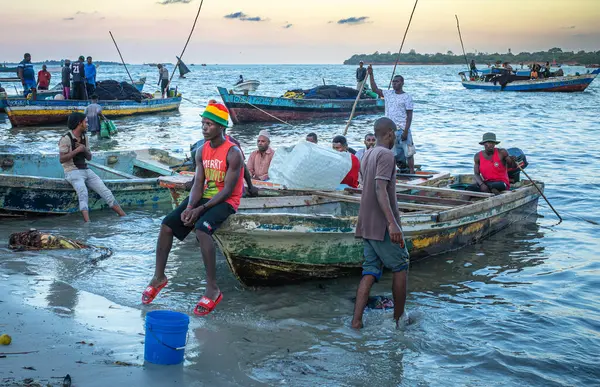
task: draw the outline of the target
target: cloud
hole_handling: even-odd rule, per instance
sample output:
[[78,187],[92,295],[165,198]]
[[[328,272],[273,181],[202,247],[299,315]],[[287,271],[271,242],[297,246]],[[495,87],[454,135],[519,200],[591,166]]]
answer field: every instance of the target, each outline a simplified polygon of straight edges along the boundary
[[367,19],[369,19],[369,17],[363,16],[359,17],[352,17],[344,19],[338,20],[337,23],[338,24],[357,25],[367,23]]
[[177,4],[186,4],[191,2],[191,0],[161,0],[163,1],[159,1],[156,3],[162,5]]
[[229,19],[237,19],[243,21],[260,22],[268,20],[259,16],[257,16],[251,17],[240,11],[233,13],[224,16],[224,18]]
[[287,22],[285,23],[289,23],[285,25],[281,28],[288,29],[290,28],[294,25]]
[[68,18],[63,18],[63,20],[67,21],[71,21],[75,19],[74,17],[66,17]]
[[574,26],[565,26],[559,28],[561,29],[574,29],[577,27],[573,25]]

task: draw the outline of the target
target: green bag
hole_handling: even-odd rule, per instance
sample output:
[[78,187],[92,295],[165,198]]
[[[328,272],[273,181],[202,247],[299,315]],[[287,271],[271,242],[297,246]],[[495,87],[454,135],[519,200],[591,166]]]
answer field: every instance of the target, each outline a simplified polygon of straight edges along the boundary
[[111,133],[110,132],[110,128],[109,121],[105,120],[102,120],[100,124],[100,138],[110,138]]
[[117,134],[118,132],[118,131],[115,124],[110,120],[107,120],[109,133],[111,136]]

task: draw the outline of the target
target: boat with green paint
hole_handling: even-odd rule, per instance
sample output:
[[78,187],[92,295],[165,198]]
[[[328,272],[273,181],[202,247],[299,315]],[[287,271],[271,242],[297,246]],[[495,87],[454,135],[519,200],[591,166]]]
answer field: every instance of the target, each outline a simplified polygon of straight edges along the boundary
[[[57,153],[19,153],[1,152],[0,157],[0,214],[65,214],[79,211],[77,195],[72,187],[64,178],[64,172]],[[183,160],[170,156],[166,151],[155,149],[144,149],[131,151],[94,152],[92,161],[87,164],[106,184],[122,207],[156,206],[160,204],[167,206],[171,199],[169,191],[159,185],[158,177],[177,174],[172,168],[181,164]],[[89,201],[90,210],[97,210],[106,207],[106,203],[94,192],[90,190]]]

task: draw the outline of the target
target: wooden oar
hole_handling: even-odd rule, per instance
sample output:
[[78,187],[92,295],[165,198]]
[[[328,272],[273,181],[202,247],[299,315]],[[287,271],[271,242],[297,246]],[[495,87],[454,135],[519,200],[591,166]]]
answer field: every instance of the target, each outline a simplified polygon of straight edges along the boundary
[[559,223],[563,221],[562,217],[559,214],[554,208],[552,205],[538,186],[523,169],[518,162],[515,162],[520,170],[522,172],[523,172],[528,179],[530,181],[547,203],[560,220]]
[[349,127],[351,122],[354,115],[357,104],[360,99],[360,98],[368,77],[369,77],[368,73],[363,80],[360,87],[358,91],[358,94],[353,105],[350,116],[347,123],[343,133],[344,136],[346,136]]

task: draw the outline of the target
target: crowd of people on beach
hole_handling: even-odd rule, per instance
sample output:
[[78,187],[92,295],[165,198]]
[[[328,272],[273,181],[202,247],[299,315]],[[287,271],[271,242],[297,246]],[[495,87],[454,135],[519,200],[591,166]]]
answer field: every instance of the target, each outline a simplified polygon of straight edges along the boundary
[[[96,67],[91,56],[85,57],[80,55],[78,60],[72,63],[69,59],[65,59],[61,72],[62,95],[64,99],[83,100],[88,100],[94,93],[96,86]],[[29,94],[34,93],[38,90],[48,90],[51,79],[51,74],[47,70],[47,66],[43,63],[42,68],[37,75],[37,81],[34,67],[29,53],[24,53],[24,59],[17,65],[17,74],[22,84],[24,97],[28,97]]]
[[[363,239],[364,249],[363,275],[358,288],[352,325],[356,329],[362,328],[362,315],[367,304],[371,287],[382,276],[384,266],[393,272],[394,319],[398,326],[409,322],[404,306],[406,298],[409,256],[404,240],[396,196],[396,181],[397,167],[407,167],[410,173],[414,173],[414,156],[416,152],[410,128],[413,117],[413,100],[403,89],[404,79],[400,74],[392,78],[392,90],[379,90],[374,79],[373,70],[370,65],[366,70],[372,90],[385,100],[385,116],[375,121],[373,130],[364,136],[364,148],[355,151],[349,147],[345,136],[337,135],[332,140],[331,147],[339,152],[348,152],[352,162],[352,168],[340,184],[354,188],[361,187],[361,200],[355,236]],[[142,304],[150,304],[168,283],[165,270],[174,237],[182,241],[193,231],[199,243],[206,271],[206,290],[193,310],[195,315],[204,316],[212,312],[224,297],[216,282],[216,249],[212,235],[238,208],[243,195],[256,196],[258,191],[251,180],[269,180],[269,168],[275,154],[268,131],[260,130],[256,141],[257,149],[250,154],[247,163],[238,140],[225,133],[229,123],[229,112],[226,106],[211,99],[202,115],[202,139],[191,147],[195,175],[188,197],[174,210],[163,219],[157,242],[155,272],[142,296]],[[72,113],[68,120],[69,131],[59,141],[60,161],[64,169],[66,180],[73,185],[79,199],[79,208],[86,222],[90,220],[88,206],[88,188],[96,191],[119,216],[126,215],[110,191],[96,174],[88,168],[87,162],[92,158],[87,135],[89,117],[81,113]],[[486,133],[480,143],[485,149],[474,156],[474,183],[468,190],[499,193],[510,188],[506,169],[515,163],[505,150],[496,148],[498,141],[493,133]],[[318,135],[313,132],[306,135],[306,141],[318,144]],[[357,81],[362,72],[357,71]]]

